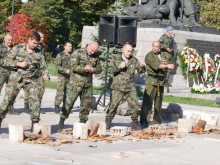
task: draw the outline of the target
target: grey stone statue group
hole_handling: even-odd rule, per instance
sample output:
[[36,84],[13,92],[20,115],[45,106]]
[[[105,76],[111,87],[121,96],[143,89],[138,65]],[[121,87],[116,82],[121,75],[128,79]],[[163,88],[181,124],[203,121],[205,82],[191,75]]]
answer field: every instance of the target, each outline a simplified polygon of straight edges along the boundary
[[201,26],[198,22],[197,18],[198,20],[196,9],[192,1],[193,0],[141,0],[141,4],[131,1],[130,5],[128,7],[124,8],[125,15],[137,17],[139,22],[146,20],[169,20],[169,24],[173,25],[174,26],[181,26],[185,25],[192,26]]

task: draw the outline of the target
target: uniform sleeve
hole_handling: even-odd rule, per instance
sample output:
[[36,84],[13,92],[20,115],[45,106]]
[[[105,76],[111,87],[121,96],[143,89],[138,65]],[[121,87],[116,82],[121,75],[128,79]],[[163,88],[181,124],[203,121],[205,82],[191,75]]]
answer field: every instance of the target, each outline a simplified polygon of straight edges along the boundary
[[46,75],[50,77],[49,70],[44,56],[42,54],[41,56],[41,62],[42,60],[41,65],[41,69],[43,77],[45,75]]
[[167,50],[165,49],[169,48],[169,46],[167,42],[166,43],[166,39],[164,35],[160,37],[159,42],[160,40],[161,50]]
[[161,63],[159,63],[155,60],[156,59],[152,57],[152,54],[148,54],[145,58],[145,64],[147,65],[155,71],[158,70]]
[[144,67],[141,67],[137,59],[136,65],[136,69],[138,73],[145,73],[146,69],[145,65]]
[[67,69],[64,69],[62,66],[62,55],[60,54],[58,54],[55,61],[55,66],[59,73],[64,74],[66,74]]
[[16,49],[14,48],[9,52],[8,53],[7,57],[1,58],[0,59],[0,64],[3,68],[4,67],[11,69],[15,69],[17,68],[16,65],[18,61],[16,58],[17,57],[16,54]]
[[81,73],[85,73],[86,72],[85,67],[87,66],[83,65],[80,65],[80,54],[77,50],[73,52],[70,59],[70,66],[72,71],[74,72]]
[[94,74],[100,74],[102,72],[102,68],[100,63],[100,59],[98,58],[96,65],[96,67],[94,69]]

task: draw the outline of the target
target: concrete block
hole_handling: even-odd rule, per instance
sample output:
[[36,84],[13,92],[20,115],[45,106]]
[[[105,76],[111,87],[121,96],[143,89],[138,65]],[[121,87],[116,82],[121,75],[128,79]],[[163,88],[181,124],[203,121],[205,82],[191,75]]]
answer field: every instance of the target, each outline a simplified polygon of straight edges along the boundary
[[73,130],[73,136],[74,138],[87,139],[88,135],[88,127],[86,123],[74,123]]
[[106,135],[106,123],[104,122],[98,122],[100,123],[99,128],[97,133],[99,136]]
[[128,127],[115,126],[117,127],[113,127],[110,129],[111,135],[122,136],[126,136],[127,135]]
[[220,127],[220,126],[214,125],[205,125],[205,126],[204,130],[207,131],[211,130],[212,129],[218,129],[219,131]]
[[191,119],[179,119],[178,122],[178,131],[187,133],[191,131],[192,131],[192,129],[193,123]]
[[188,119],[191,119],[193,123],[193,124],[197,124],[201,118],[202,114],[200,113],[193,113],[189,114],[190,115],[186,118]]
[[217,125],[218,115],[217,114],[213,114],[203,113],[202,117],[200,118],[203,120],[205,120],[207,125]]
[[33,133],[36,134],[42,134],[42,136],[50,136],[51,134],[51,127],[52,126],[38,123],[35,123],[33,129]]
[[13,123],[14,124],[9,124],[9,139],[15,142],[19,142],[23,141],[24,137],[23,132],[23,126],[21,124]]
[[220,128],[220,115],[218,115],[217,126],[219,126]]

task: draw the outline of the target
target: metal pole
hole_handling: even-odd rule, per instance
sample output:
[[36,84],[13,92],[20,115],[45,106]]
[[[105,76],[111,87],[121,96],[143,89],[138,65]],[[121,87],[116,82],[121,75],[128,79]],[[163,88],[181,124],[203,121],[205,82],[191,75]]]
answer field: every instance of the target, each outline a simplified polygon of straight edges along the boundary
[[12,36],[13,32],[12,34],[13,22],[14,6],[14,0],[13,0],[12,5],[12,10],[11,23],[10,33]]

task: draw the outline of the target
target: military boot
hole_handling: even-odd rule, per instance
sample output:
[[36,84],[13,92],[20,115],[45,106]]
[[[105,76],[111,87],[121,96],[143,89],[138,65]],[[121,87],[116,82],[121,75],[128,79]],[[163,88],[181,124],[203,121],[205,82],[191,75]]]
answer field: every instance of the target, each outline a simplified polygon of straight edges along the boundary
[[78,122],[82,123],[86,123],[88,121],[84,119],[80,119],[80,121]]
[[3,120],[4,119],[0,118],[0,127],[1,129],[1,124]]
[[39,121],[32,121],[31,128],[30,132],[33,132],[34,125],[35,123],[39,123]]
[[54,113],[59,114],[60,110],[60,109],[59,105],[55,105],[55,108]]
[[201,26],[201,24],[200,24],[196,21],[195,14],[193,14],[189,16],[189,20],[192,26]]
[[7,113],[14,115],[18,115],[18,112],[16,112],[13,106],[10,106],[9,108],[9,112]]
[[135,131],[140,130],[140,128],[138,120],[132,120],[131,127],[131,129]]
[[58,125],[58,129],[57,132],[61,132],[63,130],[64,126],[65,119],[62,118],[61,117]]
[[105,120],[106,126],[106,130],[110,130],[111,126],[111,121],[113,121],[109,118],[106,118]]
[[29,104],[30,103],[26,102],[24,104],[24,113],[29,114],[30,114]]

